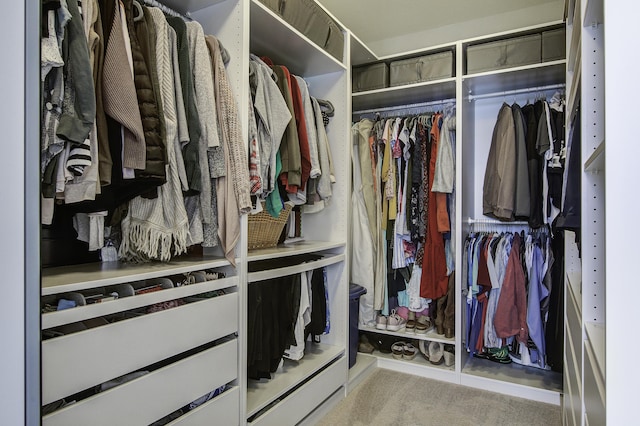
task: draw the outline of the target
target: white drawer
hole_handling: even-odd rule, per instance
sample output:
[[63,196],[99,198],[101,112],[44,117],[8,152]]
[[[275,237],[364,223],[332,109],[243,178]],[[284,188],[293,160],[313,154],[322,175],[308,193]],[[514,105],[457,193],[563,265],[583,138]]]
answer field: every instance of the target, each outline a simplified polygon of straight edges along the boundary
[[251,425],[270,426],[278,426],[298,423],[346,382],[347,358],[348,357],[344,356],[303,385],[277,404],[264,414],[250,423]]
[[102,383],[235,332],[238,328],[238,305],[237,292],[142,316],[53,339],[42,342],[42,393],[43,405]]
[[236,387],[227,391],[210,401],[184,415],[168,424],[168,426],[210,426],[214,424],[229,426],[240,425],[240,393],[239,389]]
[[202,352],[150,373],[142,377],[91,397],[57,411],[43,418],[42,426],[60,426],[81,425],[102,426],[125,425],[147,425],[167,415],[213,390],[237,378],[238,359],[237,354],[237,342],[236,339]]

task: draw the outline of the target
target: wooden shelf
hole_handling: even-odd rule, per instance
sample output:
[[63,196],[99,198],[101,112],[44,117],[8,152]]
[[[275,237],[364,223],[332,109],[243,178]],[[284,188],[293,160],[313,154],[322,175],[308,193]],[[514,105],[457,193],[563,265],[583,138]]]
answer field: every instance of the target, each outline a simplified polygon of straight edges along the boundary
[[373,333],[389,335],[395,336],[401,339],[410,339],[430,341],[441,342],[441,343],[455,345],[455,338],[447,338],[443,335],[437,334],[435,328],[431,329],[427,333],[423,334],[413,333],[408,333],[403,330],[397,331],[382,330],[374,327],[360,326],[359,330]]
[[354,93],[352,96],[352,110],[356,113],[361,110],[365,110],[379,107],[379,108],[420,103],[440,100],[453,99],[456,95],[456,78],[447,78],[447,79],[431,81],[368,91]]
[[231,266],[225,258],[191,257],[185,257],[166,262],[155,262],[136,264],[130,264],[119,262],[92,263],[43,269],[42,274],[41,295],[48,295],[119,284],[207,269]]
[[298,76],[307,77],[342,71],[347,69],[346,65],[334,58],[310,40],[303,34],[281,19],[278,15],[256,0],[251,0],[250,7],[250,52],[260,56],[267,56],[276,64],[281,64],[286,66],[290,72]]
[[340,356],[345,353],[344,347],[307,343],[304,357],[299,361],[284,360],[283,368],[274,374],[272,380],[264,381],[249,380],[247,392],[247,417],[251,417],[289,391],[295,388],[305,380]]
[[550,62],[480,73],[467,75],[462,78],[469,95],[485,95],[504,91],[519,90],[529,88],[533,88],[565,83],[566,79],[566,60],[559,60]]
[[603,139],[585,162],[584,167],[584,172],[600,172],[605,170],[605,142]]

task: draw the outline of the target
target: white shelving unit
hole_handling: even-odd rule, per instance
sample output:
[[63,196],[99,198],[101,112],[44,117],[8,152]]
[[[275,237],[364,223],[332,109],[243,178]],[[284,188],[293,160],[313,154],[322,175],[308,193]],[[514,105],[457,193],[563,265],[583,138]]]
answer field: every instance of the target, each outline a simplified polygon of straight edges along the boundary
[[[470,228],[469,222],[463,223],[462,218],[482,219],[481,193],[486,159],[491,140],[491,134],[498,110],[504,99],[511,101],[515,98],[524,104],[527,98],[542,92],[549,95],[558,89],[564,88],[566,76],[566,59],[473,74],[464,74],[465,53],[467,45],[485,40],[491,40],[521,32],[540,31],[544,28],[558,27],[562,22],[556,22],[545,25],[526,28],[512,33],[507,32],[484,37],[458,41],[455,45],[435,47],[431,50],[416,51],[399,54],[396,58],[405,58],[411,55],[418,56],[450,48],[455,51],[455,77],[407,85],[352,93],[353,119],[359,119],[359,110],[369,113],[379,109],[394,107],[411,109],[411,105],[444,102],[456,103],[457,112],[456,139],[456,186],[457,190],[456,209],[456,268],[462,264],[462,243]],[[430,365],[422,359],[417,361],[399,360],[387,355],[374,352],[379,367],[491,390],[559,405],[562,388],[562,374],[516,365],[499,365],[480,359],[468,357],[463,348],[463,329],[461,312],[464,308],[464,299],[459,296],[456,308],[456,337],[450,340],[432,331],[424,335],[378,330],[372,327],[360,326],[361,331],[395,336],[399,340],[411,339],[433,341],[454,345],[456,354],[456,364],[450,368]],[[461,277],[456,275],[456,294],[462,294]],[[393,61],[395,57],[382,57],[375,61]],[[367,62],[374,62],[367,57]]]
[[571,12],[567,24],[567,42],[568,54],[571,59],[567,67],[567,75],[570,113],[567,117],[567,134],[571,133],[574,118],[580,102],[582,171],[580,170],[582,182],[581,203],[581,241],[580,256],[573,232],[565,232],[565,290],[565,370],[563,415],[565,424],[573,425],[606,424],[606,374],[605,353],[606,349],[605,274],[606,257],[605,252],[605,171],[606,155],[604,113],[604,17],[603,0],[572,0],[567,3],[567,10]]
[[[208,403],[171,422],[177,424],[282,424],[302,421],[330,395],[344,396],[347,382],[348,262],[346,250],[349,231],[348,212],[350,177],[349,145],[350,135],[350,86],[349,51],[353,42],[345,31],[344,60],[337,60],[257,0],[163,0],[165,5],[200,23],[205,33],[215,35],[229,52],[231,59],[227,70],[239,111],[243,135],[248,129],[249,53],[266,56],[307,81],[312,96],[331,101],[336,111],[327,128],[336,183],[332,185],[333,196],[322,212],[302,216],[303,241],[262,250],[247,251],[247,216],[241,217],[241,238],[236,251],[236,268],[221,256],[208,252],[202,257],[181,258],[170,262],[132,265],[119,263],[91,264],[45,269],[42,274],[42,298],[55,298],[65,294],[121,285],[207,269],[223,270],[228,276],[224,278],[42,315],[42,328],[55,330],[73,323],[90,320],[177,299],[188,299],[224,288],[225,295],[43,341],[43,405],[160,361],[162,367],[131,382],[53,413],[43,419],[43,424],[149,424],[226,383],[229,389]],[[269,279],[296,274],[316,268],[325,268],[331,325],[330,333],[321,337],[322,343],[308,345],[304,358],[297,362],[287,360],[268,382],[247,380],[247,343],[248,287]],[[286,267],[268,268],[268,261],[309,254],[319,255],[317,260]],[[142,402],[145,409],[126,419],[122,418]],[[109,413],[98,420],[88,420],[88,414]],[[69,374],[73,367],[82,374]],[[184,359],[173,358],[184,353]]]

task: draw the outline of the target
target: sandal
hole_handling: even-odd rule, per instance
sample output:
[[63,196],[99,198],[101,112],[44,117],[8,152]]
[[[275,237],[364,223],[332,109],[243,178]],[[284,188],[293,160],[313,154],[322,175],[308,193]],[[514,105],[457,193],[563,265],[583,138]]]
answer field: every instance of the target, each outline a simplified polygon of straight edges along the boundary
[[393,358],[397,359],[401,359],[403,358],[404,350],[406,343],[402,341],[399,341],[392,344],[391,349],[392,354]]
[[430,317],[425,315],[422,316],[421,316],[417,319],[415,329],[417,334],[425,334],[434,327]]
[[418,350],[410,343],[406,343],[403,349],[403,359],[410,360],[414,359],[416,357]]
[[503,347],[501,348],[489,348],[482,352],[476,353],[474,355],[475,357],[488,360],[494,362],[502,364],[508,364],[513,363],[509,355],[508,347]]

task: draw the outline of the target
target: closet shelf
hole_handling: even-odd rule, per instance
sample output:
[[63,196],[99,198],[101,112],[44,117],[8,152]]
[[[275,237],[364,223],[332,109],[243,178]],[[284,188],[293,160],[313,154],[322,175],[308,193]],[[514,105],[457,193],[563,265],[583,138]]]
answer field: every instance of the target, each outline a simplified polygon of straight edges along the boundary
[[371,109],[378,107],[385,107],[442,100],[455,98],[456,94],[456,78],[448,78],[446,79],[431,81],[367,91],[352,94],[352,109],[355,113],[359,110]]
[[305,77],[314,76],[335,72],[345,71],[347,67],[315,44],[303,34],[284,21],[280,17],[256,0],[251,0],[250,7],[250,20],[251,24],[250,39],[250,52],[260,56],[268,56],[274,63],[286,65],[289,71],[296,75]]
[[255,272],[250,272],[248,275],[248,282],[251,283],[267,280],[279,277],[298,274],[307,271],[313,270],[346,261],[346,254],[336,254],[338,255],[327,256],[315,261],[302,263],[298,265],[272,269]]
[[41,295],[48,295],[131,282],[200,270],[230,266],[229,262],[225,258],[203,257],[185,257],[166,262],[155,262],[136,264],[132,264],[120,262],[112,262],[92,263],[43,269],[42,274]]
[[75,322],[79,322],[87,319],[99,317],[151,305],[165,301],[191,296],[211,291],[227,288],[238,285],[238,277],[226,278],[183,286],[150,293],[120,298],[116,300],[112,301],[82,306],[70,309],[43,314],[41,327],[43,330]]
[[295,388],[307,379],[339,357],[345,352],[345,348],[338,346],[332,346],[324,344],[316,344],[307,342],[304,357],[299,361],[284,360],[283,367],[276,372],[271,380],[263,381],[249,380],[247,391],[247,418],[252,416],[288,392]]
[[565,82],[566,60],[555,61],[493,71],[467,75],[463,77],[463,83],[468,95],[483,95],[505,91],[541,87]]
[[577,112],[577,108],[581,98],[581,76],[582,72],[581,67],[581,62],[579,62],[576,69],[574,69],[572,81],[568,98],[568,106],[567,113],[568,111],[567,123],[572,123],[574,115]]
[[596,362],[602,377],[606,377],[606,358],[606,331],[605,324],[593,322],[585,322],[585,328],[587,340],[585,341],[585,345],[589,345],[595,357]]
[[593,173],[600,172],[605,170],[605,142],[606,141],[602,140],[588,158],[585,162],[584,167],[584,171]]
[[497,384],[503,382],[512,384],[550,392],[558,393],[562,392],[562,375],[561,373],[524,366],[515,363],[507,364],[499,364],[470,356],[462,369],[462,375],[474,376],[493,381]]
[[580,55],[581,35],[582,27],[580,25],[571,27],[571,37],[569,49],[567,58],[569,66],[573,67],[573,65],[576,61],[576,57]]
[[600,24],[604,23],[604,13],[603,0],[583,0],[586,1],[585,14],[583,23],[584,27],[594,26]]
[[568,4],[567,13],[567,21],[568,25],[573,25],[573,23],[575,12],[576,3],[579,4],[579,1],[575,0],[569,0]]
[[455,344],[455,338],[447,338],[442,335],[437,334],[435,329],[433,329],[424,334],[412,333],[407,333],[404,331],[394,331],[384,330],[378,329],[374,327],[365,326],[361,325],[359,328],[360,331],[364,331],[373,333],[389,335],[398,337],[399,340],[406,340],[410,339],[419,340],[433,341],[442,343],[447,344]]
[[324,251],[345,248],[346,242],[305,241],[295,243],[280,245],[276,247],[263,249],[251,250],[248,252],[247,259],[249,262],[254,261],[293,256],[303,254],[319,252]]
[[165,5],[178,12],[188,15],[188,14],[213,5],[226,1],[228,0],[162,0],[159,2]]
[[374,62],[378,60],[378,56],[373,52],[354,34],[350,32],[351,59],[351,66],[356,66]]

